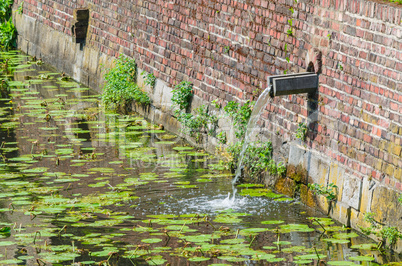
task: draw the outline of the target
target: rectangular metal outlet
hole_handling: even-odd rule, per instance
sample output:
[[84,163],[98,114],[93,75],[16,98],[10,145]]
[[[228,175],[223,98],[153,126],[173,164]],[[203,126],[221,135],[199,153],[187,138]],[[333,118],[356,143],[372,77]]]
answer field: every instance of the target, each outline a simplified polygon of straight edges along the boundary
[[268,83],[272,89],[271,96],[276,96],[296,94],[305,93],[310,93],[315,92],[318,88],[318,75],[314,73],[306,72],[308,73],[302,73],[285,75],[281,75],[268,77]]

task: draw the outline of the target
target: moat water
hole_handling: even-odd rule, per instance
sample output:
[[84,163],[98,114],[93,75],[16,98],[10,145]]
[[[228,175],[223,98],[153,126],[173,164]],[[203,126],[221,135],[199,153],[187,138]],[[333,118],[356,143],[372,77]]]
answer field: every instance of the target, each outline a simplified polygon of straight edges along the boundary
[[191,146],[181,138],[136,115],[123,115],[105,110],[100,103],[100,95],[45,66],[28,56],[13,51],[1,54],[2,82],[0,105],[0,152],[0,265],[273,265],[346,265],[375,265],[401,261],[400,257],[387,250],[379,250],[373,241],[300,204],[298,200],[289,198],[253,184],[243,184],[236,187],[238,195],[231,199],[233,174],[225,168],[227,164],[219,158]]

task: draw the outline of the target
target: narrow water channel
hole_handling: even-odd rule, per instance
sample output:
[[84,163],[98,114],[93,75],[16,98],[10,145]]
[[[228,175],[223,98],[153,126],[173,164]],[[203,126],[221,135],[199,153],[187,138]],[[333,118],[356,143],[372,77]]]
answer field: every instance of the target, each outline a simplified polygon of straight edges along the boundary
[[98,94],[25,55],[14,51],[1,54],[2,86],[0,105],[1,140],[0,181],[0,265],[296,265],[375,265],[402,260],[388,251],[379,251],[372,241],[303,206],[297,201],[251,184],[239,185],[235,202],[227,194],[232,191],[233,174],[225,169],[226,163],[212,155],[192,147],[180,138],[135,115],[126,116],[103,111]]

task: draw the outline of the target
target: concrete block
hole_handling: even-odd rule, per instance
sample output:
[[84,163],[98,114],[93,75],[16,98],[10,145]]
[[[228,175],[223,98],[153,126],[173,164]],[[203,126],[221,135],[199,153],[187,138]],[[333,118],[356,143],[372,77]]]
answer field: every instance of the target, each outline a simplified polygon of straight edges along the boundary
[[82,79],[82,70],[84,54],[82,50],[81,52],[79,49],[75,52],[77,53],[75,64],[71,67],[73,67],[73,78],[76,80],[81,81]]
[[29,42],[25,39],[20,37],[19,35],[18,37],[18,45],[19,49],[25,53],[29,52],[28,51]]
[[366,228],[370,226],[370,225],[368,222],[364,221],[364,214],[357,210],[353,208],[351,208],[350,223],[351,227],[360,231],[359,228],[361,227]]
[[328,183],[328,184],[332,183],[336,185],[338,187],[337,192],[337,201],[341,201],[342,196],[343,192],[343,185],[344,181],[345,169],[340,167],[337,163],[331,163],[330,168]]
[[359,210],[360,204],[361,194],[362,180],[359,179],[349,175],[346,175],[344,179],[343,186],[343,191],[341,200],[345,203],[357,210]]
[[304,160],[303,164],[307,170],[308,174],[308,183],[316,183],[320,185],[325,185],[328,183],[329,173],[329,164],[320,158],[319,158],[317,154],[312,152],[308,152],[304,158]]
[[329,208],[330,207],[329,202],[326,198],[325,196],[321,195],[316,195],[317,206],[325,213],[328,214]]
[[374,214],[375,219],[380,222],[383,223],[387,226],[396,226],[400,228],[402,227],[402,209],[399,202],[398,203],[399,192],[393,190],[387,187],[383,186],[378,186],[374,189],[373,193],[371,205],[371,210]]
[[159,104],[160,104],[161,108],[162,111],[167,112],[171,114],[173,113],[173,105],[171,100],[173,95],[172,90],[172,89],[161,82],[157,82],[155,90],[155,94],[159,92],[161,93],[161,100]]
[[329,215],[336,220],[348,226],[349,226],[350,220],[350,209],[349,205],[338,201],[339,202],[334,202],[332,203],[332,207]]
[[300,141],[295,141],[290,144],[289,156],[288,159],[288,164],[296,166],[303,163],[303,157],[306,152],[306,151],[302,146],[298,144],[299,142]]
[[366,178],[362,180],[362,184],[361,195],[360,206],[359,210],[364,214],[370,212],[371,212],[371,203],[373,194],[373,190],[377,183],[373,180],[370,180]]
[[[86,53],[84,54],[89,54],[88,69],[90,74],[95,75],[97,72],[99,68],[99,64],[100,60],[99,56],[99,52],[96,51],[92,49],[88,49],[87,51],[85,48]],[[82,66],[85,67],[85,65]],[[85,63],[85,60],[84,61]]]

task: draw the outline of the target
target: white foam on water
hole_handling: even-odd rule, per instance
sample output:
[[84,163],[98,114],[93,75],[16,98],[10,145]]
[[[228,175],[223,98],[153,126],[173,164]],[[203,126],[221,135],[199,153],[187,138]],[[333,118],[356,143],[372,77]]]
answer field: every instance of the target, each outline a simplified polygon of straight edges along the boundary
[[212,209],[219,210],[232,209],[237,207],[241,208],[241,207],[246,205],[247,203],[247,198],[243,197],[239,199],[238,197],[237,200],[234,194],[233,197],[229,197],[231,196],[230,192],[228,192],[228,196],[226,198],[222,199],[215,199],[208,202],[208,203]]
[[180,200],[182,201],[177,202],[178,206],[181,206],[181,212],[186,213],[184,212],[192,213],[196,212],[205,213],[214,213],[217,211],[221,211],[231,209],[238,211],[244,211],[252,213],[254,212],[258,212],[265,207],[269,207],[268,199],[258,198],[252,198],[240,196],[234,197],[230,192],[226,195],[221,194],[212,197],[210,196],[202,196],[190,199]]

